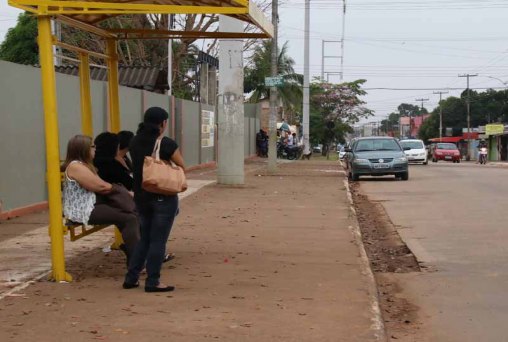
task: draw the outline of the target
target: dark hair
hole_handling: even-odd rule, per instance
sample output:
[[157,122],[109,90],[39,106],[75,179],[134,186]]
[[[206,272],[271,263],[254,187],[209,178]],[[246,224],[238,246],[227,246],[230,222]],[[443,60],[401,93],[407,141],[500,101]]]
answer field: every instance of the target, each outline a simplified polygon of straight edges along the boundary
[[114,159],[117,153],[118,148],[119,144],[119,140],[118,136],[114,133],[108,132],[103,132],[96,137],[94,141],[96,146],[95,159]]
[[121,149],[121,150],[129,147],[131,141],[134,136],[134,133],[130,131],[121,131],[116,135],[118,136],[119,144],[119,149]]
[[92,138],[88,136],[82,135],[76,135],[70,139],[67,145],[66,159],[61,168],[63,172],[71,162],[76,160],[81,162],[87,166],[95,173],[97,173],[92,163],[92,156],[91,152],[92,144]]
[[158,107],[149,107],[145,112],[143,122],[139,124],[137,134],[154,137],[157,137],[160,133],[160,129],[164,121],[168,120],[169,115],[165,109]]

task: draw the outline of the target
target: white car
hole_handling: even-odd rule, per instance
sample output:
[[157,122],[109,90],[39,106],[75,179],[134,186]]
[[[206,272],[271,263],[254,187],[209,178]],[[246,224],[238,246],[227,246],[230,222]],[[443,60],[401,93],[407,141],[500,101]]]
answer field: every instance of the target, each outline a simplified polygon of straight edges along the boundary
[[346,153],[345,148],[346,147],[342,146],[339,151],[338,153],[340,161],[341,160],[343,160]]
[[412,139],[408,139],[399,141],[402,148],[411,148],[404,151],[409,163],[421,163],[424,165],[428,165],[428,158],[427,151],[424,144],[422,140]]

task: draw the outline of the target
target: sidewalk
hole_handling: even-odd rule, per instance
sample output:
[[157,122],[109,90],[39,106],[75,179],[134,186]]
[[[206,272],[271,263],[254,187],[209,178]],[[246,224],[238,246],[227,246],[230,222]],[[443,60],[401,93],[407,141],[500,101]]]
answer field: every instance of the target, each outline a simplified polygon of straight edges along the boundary
[[[162,282],[176,285],[176,291],[169,294],[145,294],[142,289],[122,290],[121,283],[125,271],[123,258],[119,252],[103,253],[100,248],[84,246],[76,241],[76,253],[67,258],[67,268],[76,280],[65,285],[40,280],[17,293],[0,300],[0,318],[3,328],[0,332],[0,341],[63,341],[72,338],[73,342],[94,340],[111,341],[151,341],[160,340],[183,341],[377,341],[378,332],[373,327],[375,319],[371,297],[372,287],[350,228],[356,224],[351,214],[341,173],[336,162],[298,162],[280,165],[278,175],[268,176],[258,161],[247,164],[246,185],[241,187],[210,185],[184,199],[168,247],[178,258],[163,267]],[[36,229],[0,242],[0,264],[16,269],[17,261],[6,261],[11,253],[27,246],[14,243],[15,238],[25,241],[40,239],[33,248],[47,244],[47,236],[35,235]],[[31,249],[20,260],[31,259],[33,269],[44,268],[50,260],[32,255]],[[215,174],[203,172],[194,178],[213,178]],[[4,248],[6,243],[11,244],[11,249]]]

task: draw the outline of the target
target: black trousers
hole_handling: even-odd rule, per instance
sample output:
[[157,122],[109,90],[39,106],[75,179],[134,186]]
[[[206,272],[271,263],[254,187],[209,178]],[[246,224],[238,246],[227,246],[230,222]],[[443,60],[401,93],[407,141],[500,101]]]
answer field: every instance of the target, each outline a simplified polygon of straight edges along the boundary
[[108,224],[112,224],[118,227],[122,235],[128,254],[133,255],[137,243],[140,239],[139,222],[137,215],[132,212],[126,212],[105,203],[97,202],[89,218],[89,224],[97,225]]

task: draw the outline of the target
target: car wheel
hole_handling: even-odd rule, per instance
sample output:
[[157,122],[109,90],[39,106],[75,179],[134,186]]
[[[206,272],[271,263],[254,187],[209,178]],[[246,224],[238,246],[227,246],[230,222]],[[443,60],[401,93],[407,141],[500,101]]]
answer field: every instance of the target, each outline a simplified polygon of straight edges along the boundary
[[359,175],[352,173],[351,176],[352,181],[359,181],[360,177]]
[[427,160],[423,162],[423,165],[428,165],[428,161]]
[[410,173],[406,172],[402,174],[401,174],[400,178],[402,179],[400,180],[407,181],[409,178],[409,174]]
[[460,163],[460,159],[456,161],[458,162],[456,163]]
[[437,163],[437,159],[436,158],[432,158],[432,162]]

